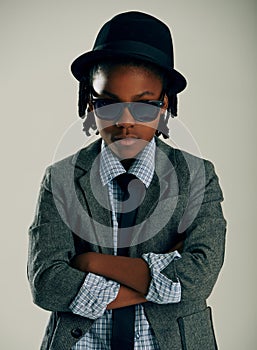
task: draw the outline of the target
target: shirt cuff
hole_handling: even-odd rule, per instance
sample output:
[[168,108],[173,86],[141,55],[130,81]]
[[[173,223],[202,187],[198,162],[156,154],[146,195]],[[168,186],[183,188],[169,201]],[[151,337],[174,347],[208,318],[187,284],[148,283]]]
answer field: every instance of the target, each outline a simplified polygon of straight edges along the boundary
[[113,301],[117,296],[120,287],[119,283],[105,278],[101,276],[89,273],[86,277],[82,286],[77,295],[74,299],[70,305],[71,311],[75,314],[95,320],[103,315],[106,309],[107,305]]
[[142,257],[147,263],[150,269],[152,278],[146,298],[149,301],[159,304],[178,303],[181,299],[181,285],[179,280],[177,277],[176,281],[173,281],[161,273],[172,261],[181,257],[177,250],[171,253],[163,254],[159,254],[151,253],[143,254]]

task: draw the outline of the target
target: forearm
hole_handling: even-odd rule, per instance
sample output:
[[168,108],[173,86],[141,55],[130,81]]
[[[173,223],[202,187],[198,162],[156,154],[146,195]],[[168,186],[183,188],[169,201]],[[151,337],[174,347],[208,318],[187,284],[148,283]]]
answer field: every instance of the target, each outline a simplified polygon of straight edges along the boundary
[[107,310],[120,308],[121,307],[129,306],[143,303],[147,302],[147,301],[144,296],[140,293],[139,293],[132,289],[125,286],[121,285],[119,291],[119,292],[115,300],[114,300],[107,306]]
[[[133,258],[121,256],[104,255],[99,253],[89,252],[90,253],[85,253],[75,257],[72,262],[72,266],[84,272],[91,272],[105,277],[116,281],[123,285],[133,289],[137,292],[146,295],[151,281],[151,275],[150,270],[147,263],[143,259],[139,258]],[[167,252],[168,253],[176,250],[181,251],[183,247],[183,241],[180,241]]]
[[128,287],[142,294],[147,294],[149,286],[151,280],[150,271],[147,264],[143,259],[139,258],[133,258],[121,256],[115,256],[102,254],[98,253],[91,252],[89,253],[82,254],[74,258],[72,263],[74,267],[82,271],[87,272],[91,272],[105,277],[116,281],[123,285]]

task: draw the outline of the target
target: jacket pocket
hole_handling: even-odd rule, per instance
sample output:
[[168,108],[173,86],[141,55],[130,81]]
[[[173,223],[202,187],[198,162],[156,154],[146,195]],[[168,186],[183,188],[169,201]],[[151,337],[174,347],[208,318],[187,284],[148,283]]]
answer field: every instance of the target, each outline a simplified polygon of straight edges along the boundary
[[205,310],[189,315],[182,317],[178,318],[178,323],[181,337],[182,349],[185,350],[216,350],[218,349],[214,333],[212,318],[211,309],[209,306]]

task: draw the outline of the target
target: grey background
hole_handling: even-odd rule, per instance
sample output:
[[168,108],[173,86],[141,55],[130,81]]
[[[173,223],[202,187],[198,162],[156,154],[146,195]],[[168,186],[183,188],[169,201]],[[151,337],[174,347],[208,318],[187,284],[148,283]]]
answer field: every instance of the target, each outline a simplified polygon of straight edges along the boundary
[[77,119],[77,85],[69,71],[70,62],[83,51],[90,50],[96,34],[103,23],[118,12],[128,10],[140,10],[148,12],[160,18],[170,26],[173,33],[175,46],[175,66],[188,78],[188,88],[179,97],[179,119],[192,134],[198,145],[202,155],[215,163],[225,195],[224,210],[228,223],[227,251],[225,265],[209,302],[212,306],[218,341],[221,350],[255,350],[257,341],[256,328],[256,234],[255,230],[256,210],[256,139],[256,0],[221,0],[127,1],[47,0],[43,1],[33,0],[0,0],[1,67],[1,214],[1,330],[0,349],[38,349],[49,313],[33,306],[26,278],[27,240],[27,229],[32,220],[40,183],[45,167],[53,161],[57,146],[63,135]]

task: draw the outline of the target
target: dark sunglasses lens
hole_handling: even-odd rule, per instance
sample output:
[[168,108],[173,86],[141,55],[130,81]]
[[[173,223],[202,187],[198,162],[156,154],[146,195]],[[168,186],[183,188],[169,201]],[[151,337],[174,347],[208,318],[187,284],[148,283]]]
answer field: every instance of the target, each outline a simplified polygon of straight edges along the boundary
[[95,113],[98,118],[105,120],[111,120],[109,121],[116,119],[120,114],[122,106],[119,105],[121,104],[114,103],[110,103],[106,101],[102,100],[95,100],[94,103]]
[[133,117],[136,121],[143,122],[150,122],[156,119],[162,105],[161,101],[142,102],[120,103],[114,103],[111,101],[98,99],[100,100],[94,100],[93,102],[96,116],[101,119],[109,121],[116,120],[121,116],[123,111],[126,106],[128,106],[130,112]]
[[131,106],[131,110],[132,114],[136,120],[143,122],[150,122],[156,119],[157,116],[159,112],[159,107],[153,104],[147,103],[133,103]]

